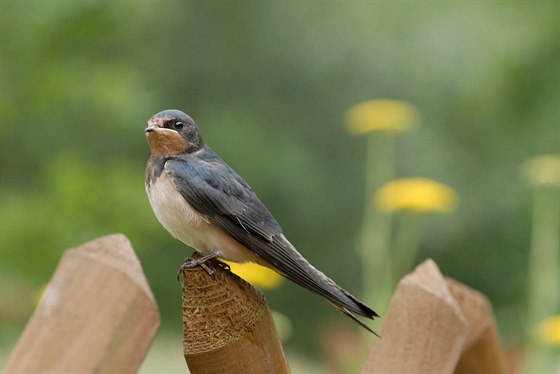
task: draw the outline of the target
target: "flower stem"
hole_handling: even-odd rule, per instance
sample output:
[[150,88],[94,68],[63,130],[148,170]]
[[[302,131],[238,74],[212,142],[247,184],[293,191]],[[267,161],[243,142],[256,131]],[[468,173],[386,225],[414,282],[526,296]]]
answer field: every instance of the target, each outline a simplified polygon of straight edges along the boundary
[[415,261],[422,235],[423,227],[423,214],[412,212],[404,212],[398,216],[399,218],[397,234],[395,237],[395,241],[393,257],[393,264],[394,268],[393,275],[393,285],[396,285],[399,279],[411,271]]
[[391,263],[388,249],[389,245],[392,223],[392,215],[380,212],[372,207],[372,196],[379,187],[394,177],[395,171],[396,137],[391,133],[374,133],[367,136],[366,159],[366,177],[364,193],[364,212],[361,233],[361,253],[363,268],[363,297],[366,304],[373,306],[380,314],[384,315],[391,293]]
[[535,192],[533,214],[533,229],[531,241],[531,248],[529,262],[529,323],[533,324],[550,315],[557,313],[560,306],[560,296],[558,292],[560,269],[559,249],[560,245],[560,227],[558,214],[560,202],[558,190],[540,187]]
[[559,289],[560,279],[560,225],[558,213],[560,209],[560,195],[557,188],[551,187],[541,187],[536,188],[534,196],[533,215],[533,224],[531,240],[531,247],[529,257],[529,271],[527,335],[530,336],[526,372],[547,371],[553,371],[554,361],[554,351],[547,352],[534,338],[535,328],[539,322],[552,315],[558,313],[560,306],[560,293]]

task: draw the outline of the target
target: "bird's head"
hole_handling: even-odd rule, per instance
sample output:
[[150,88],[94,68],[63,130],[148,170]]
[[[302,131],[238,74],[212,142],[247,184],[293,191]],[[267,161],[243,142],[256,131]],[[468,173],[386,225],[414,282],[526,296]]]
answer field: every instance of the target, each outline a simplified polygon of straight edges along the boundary
[[153,157],[173,157],[181,154],[185,154],[195,152],[204,146],[198,127],[192,118],[186,114],[178,110],[166,110],[156,114],[148,120],[145,130],[148,143]]

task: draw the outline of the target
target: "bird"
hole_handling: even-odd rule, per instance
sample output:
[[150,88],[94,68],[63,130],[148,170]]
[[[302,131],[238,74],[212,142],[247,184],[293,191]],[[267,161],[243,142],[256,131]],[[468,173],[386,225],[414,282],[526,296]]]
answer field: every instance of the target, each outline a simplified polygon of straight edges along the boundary
[[190,116],[180,110],[168,109],[153,115],[147,122],[145,133],[150,150],[150,156],[147,163],[145,184],[148,199],[157,219],[170,234],[203,255],[193,264],[203,266],[204,261],[217,258],[239,263],[251,262],[270,268],[299,285],[323,297],[340,311],[371,332],[378,335],[357,316],[373,319],[379,316],[376,312],[338,285],[306,260],[287,239],[280,225],[244,179],[240,176],[203,141],[198,125]]

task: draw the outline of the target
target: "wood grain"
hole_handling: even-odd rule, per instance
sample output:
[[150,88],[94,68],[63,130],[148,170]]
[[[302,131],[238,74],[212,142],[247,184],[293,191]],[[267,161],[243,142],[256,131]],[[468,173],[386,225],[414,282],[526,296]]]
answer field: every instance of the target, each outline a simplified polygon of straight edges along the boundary
[[427,260],[416,268],[414,272],[404,277],[400,282],[390,304],[386,319],[381,329],[381,338],[375,342],[364,369],[364,373],[452,373],[461,355],[467,336],[467,324],[457,303],[448,289],[445,281],[436,264],[431,260]]
[[493,314],[492,307],[488,299],[481,293],[458,282],[450,278],[446,278],[448,288],[457,302],[467,322],[468,328],[467,340],[463,352],[455,370],[455,374],[468,374],[472,373],[483,374],[502,374],[507,372],[505,361],[499,340],[497,329]]
[[427,260],[416,268],[415,271],[402,279],[391,302],[386,320],[381,329],[382,338],[374,344],[364,370],[365,373],[444,373],[466,374],[475,373],[502,374],[507,372],[490,301],[482,294],[450,278],[444,278],[432,260]]
[[117,234],[100,238],[65,252],[41,299],[9,358],[5,369],[5,373],[136,373],[154,338],[160,323],[160,319],[156,303],[140,264],[129,241],[124,235]]
[[184,354],[189,369],[193,374],[220,373],[286,373],[290,372],[277,331],[263,295],[255,288],[235,275],[211,262],[206,263],[215,273],[211,275],[199,266],[186,270],[183,282],[183,304]]

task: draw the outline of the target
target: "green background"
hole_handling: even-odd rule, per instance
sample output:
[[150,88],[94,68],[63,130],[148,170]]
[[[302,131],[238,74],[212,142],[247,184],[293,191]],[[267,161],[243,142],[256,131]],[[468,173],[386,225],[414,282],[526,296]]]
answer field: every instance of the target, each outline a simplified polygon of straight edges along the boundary
[[[348,133],[343,124],[344,113],[354,103],[373,98],[393,98],[415,104],[422,116],[418,127],[398,139],[397,177],[429,177],[455,188],[462,201],[457,212],[428,216],[417,262],[431,256],[445,273],[483,292],[492,300],[505,343],[514,345],[522,341],[533,192],[519,177],[519,164],[533,155],[558,152],[560,27],[558,2],[311,2],[209,2],[3,1],[1,7],[1,128],[0,132],[2,345],[8,352],[29,316],[41,287],[47,283],[64,249],[109,233],[122,232],[129,237],[141,260],[160,307],[163,323],[159,338],[180,339],[180,288],[175,279],[175,270],[192,250],[170,237],[153,216],[144,191],[144,167],[149,154],[143,131],[147,119],[160,110],[174,108],[187,112],[198,122],[206,143],[246,179],[282,225],[288,238],[310,261],[354,294],[361,293],[360,260],[357,249],[363,209],[373,206],[363,199],[365,139]],[[294,328],[285,348],[310,362],[324,362],[321,346],[322,333],[332,322],[355,328],[326,303],[299,287],[285,283],[281,288],[265,292],[271,308],[288,316]]]

